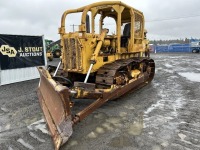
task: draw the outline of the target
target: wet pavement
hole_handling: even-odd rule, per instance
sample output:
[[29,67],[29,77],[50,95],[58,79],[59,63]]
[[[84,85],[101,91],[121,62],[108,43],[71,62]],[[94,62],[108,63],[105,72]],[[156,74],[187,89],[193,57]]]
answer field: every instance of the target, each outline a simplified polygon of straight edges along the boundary
[[[155,77],[152,83],[137,91],[126,95],[116,100],[108,102],[74,127],[73,135],[67,143],[62,146],[61,150],[86,150],[90,149],[103,150],[156,150],[200,150],[200,73],[200,54],[167,53],[165,54],[152,54],[152,58],[156,61],[156,72]],[[43,150],[53,150],[54,147],[41,111],[36,93],[36,91],[39,79],[2,86],[0,88],[0,150],[24,150],[28,149]],[[91,100],[75,100],[76,111],[81,109],[91,103]],[[57,64],[59,59],[55,59],[51,64]]]

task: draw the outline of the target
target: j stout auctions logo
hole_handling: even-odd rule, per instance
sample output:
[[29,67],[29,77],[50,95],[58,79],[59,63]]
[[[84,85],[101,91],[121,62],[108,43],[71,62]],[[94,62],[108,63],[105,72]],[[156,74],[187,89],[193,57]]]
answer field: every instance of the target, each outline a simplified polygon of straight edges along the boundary
[[43,55],[42,51],[43,53],[43,47],[24,47],[24,49],[23,49],[20,47],[19,51],[18,49],[19,57],[23,57],[38,56],[42,56]]
[[3,45],[0,47],[0,51],[3,55],[7,55],[9,57],[16,57],[17,52],[19,55],[17,56],[21,57],[25,57],[38,56],[42,56],[43,54],[43,47],[24,47],[24,49],[21,48],[21,46],[19,50],[17,50],[13,47],[11,47],[8,45]]
[[2,45],[0,48],[0,52],[4,55],[8,55],[8,57],[15,57],[17,53],[17,52],[14,47],[10,47],[9,45]]

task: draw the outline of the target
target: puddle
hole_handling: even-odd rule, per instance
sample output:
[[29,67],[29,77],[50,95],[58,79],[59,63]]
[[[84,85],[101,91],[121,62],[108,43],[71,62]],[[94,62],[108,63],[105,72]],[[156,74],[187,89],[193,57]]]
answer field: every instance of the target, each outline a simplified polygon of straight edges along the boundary
[[169,146],[169,143],[166,141],[162,143],[161,146],[165,148]]
[[126,108],[130,110],[134,110],[136,108],[133,106],[129,105],[127,106],[123,106]]
[[106,122],[110,123],[114,125],[121,123],[120,122],[120,118],[115,117],[111,117],[107,119],[106,118]]
[[133,122],[128,129],[128,134],[133,135],[140,135],[142,133],[144,125],[143,124],[143,115],[140,115],[138,119],[135,121],[134,120],[134,124]]
[[86,136],[92,139],[97,138],[98,134],[97,136],[97,133],[96,133],[92,131],[93,132],[91,132]]
[[142,133],[143,129],[143,123],[137,122],[136,122],[131,125],[130,126],[128,130],[128,133],[131,135],[140,135]]
[[102,125],[106,130],[110,131],[114,131],[114,128],[112,124],[110,123],[106,123],[108,122],[102,124]]
[[193,82],[200,82],[200,73],[194,73],[190,72],[192,73],[186,72],[184,73],[177,73],[180,75],[184,77]]
[[97,112],[98,113],[94,113],[93,117],[95,118],[93,119],[104,120],[108,117],[107,116],[105,113]]
[[122,117],[126,117],[127,116],[127,112],[119,112],[119,116]]
[[128,137],[122,136],[113,138],[112,139],[110,143],[108,143],[109,146],[117,148],[122,148],[126,147],[131,146],[131,143]]
[[106,132],[104,130],[102,127],[98,127],[97,126],[96,131],[98,134],[102,134]]
[[155,146],[152,146],[152,150],[161,150],[161,147],[157,145],[153,145]]
[[78,142],[74,140],[70,141],[69,146],[70,144],[70,147],[78,145]]

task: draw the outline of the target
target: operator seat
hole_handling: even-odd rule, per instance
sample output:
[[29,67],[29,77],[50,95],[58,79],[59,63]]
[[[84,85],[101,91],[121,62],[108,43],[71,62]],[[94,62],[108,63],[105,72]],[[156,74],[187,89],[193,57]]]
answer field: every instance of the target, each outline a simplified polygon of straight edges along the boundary
[[131,27],[131,23],[127,23],[124,28],[123,33],[123,35],[121,37],[121,47],[125,47],[125,49],[128,45],[128,40],[130,37],[131,32],[130,31]]

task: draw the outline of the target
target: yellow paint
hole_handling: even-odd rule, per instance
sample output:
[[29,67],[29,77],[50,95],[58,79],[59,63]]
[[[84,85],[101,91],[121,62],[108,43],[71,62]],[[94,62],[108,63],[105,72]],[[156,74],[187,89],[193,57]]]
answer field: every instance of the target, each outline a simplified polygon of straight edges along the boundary
[[[62,57],[62,62],[64,67],[64,71],[69,72],[74,72],[83,74],[87,73],[91,63],[94,63],[91,73],[96,71],[105,64],[113,62],[119,59],[128,59],[134,57],[143,57],[145,51],[144,32],[144,20],[143,13],[119,1],[108,1],[106,2],[99,2],[86,6],[76,9],[69,10],[65,11],[62,17],[61,22],[61,26],[59,29],[59,33],[61,37]],[[67,15],[71,13],[76,13],[78,12],[82,12],[81,24],[79,26],[79,31],[73,32],[68,33],[65,29],[65,21]],[[107,29],[102,29],[103,21],[105,17],[112,17],[116,22],[116,33],[113,35],[108,35]],[[121,37],[124,35],[121,35],[121,27],[123,23],[131,23],[131,27],[130,36],[127,40],[127,47],[121,47]],[[94,20],[97,14],[102,15],[99,22],[101,34],[96,34],[94,29],[96,25]],[[86,32],[86,16],[88,12],[91,12],[91,24],[91,32],[89,33]]]
[[131,71],[131,75],[133,78],[137,78],[140,73],[140,71],[136,69]]

